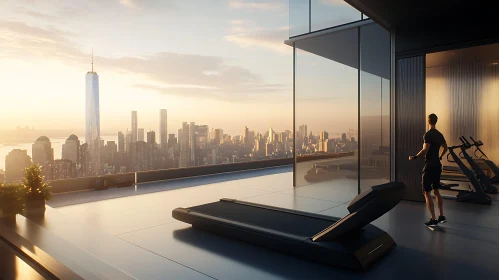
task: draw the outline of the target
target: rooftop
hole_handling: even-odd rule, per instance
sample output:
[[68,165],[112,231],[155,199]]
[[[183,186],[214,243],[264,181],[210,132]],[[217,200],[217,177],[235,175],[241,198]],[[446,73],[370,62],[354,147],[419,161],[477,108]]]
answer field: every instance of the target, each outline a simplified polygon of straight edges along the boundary
[[[432,275],[436,278],[440,276],[450,279],[495,279],[499,272],[497,261],[499,257],[499,208],[496,201],[493,206],[482,206],[446,200],[446,212],[449,222],[438,231],[430,231],[421,224],[429,217],[423,203],[403,201],[394,209],[377,220],[373,224],[388,232],[399,245],[367,272],[360,273],[307,261],[255,246],[193,229],[190,225],[174,220],[170,214],[175,207],[186,207],[215,201],[225,197],[333,216],[343,216],[348,213],[346,207],[355,194],[345,191],[344,186],[327,182],[304,187],[292,188],[292,167],[278,167],[257,170],[143,184],[127,188],[59,194],[49,203],[45,220],[37,223],[42,229],[35,231],[31,227],[30,234],[37,234],[36,245],[56,256],[63,256],[63,247],[81,250],[82,254],[73,254],[72,259],[59,259],[69,268],[81,275],[90,271],[98,275],[108,277],[119,274],[141,279],[298,279],[346,277],[350,279],[385,279],[388,274],[394,279],[422,279]],[[18,220],[18,230],[23,232],[29,224]],[[104,264],[91,261],[91,257],[101,260]],[[53,234],[64,241],[54,241]]]

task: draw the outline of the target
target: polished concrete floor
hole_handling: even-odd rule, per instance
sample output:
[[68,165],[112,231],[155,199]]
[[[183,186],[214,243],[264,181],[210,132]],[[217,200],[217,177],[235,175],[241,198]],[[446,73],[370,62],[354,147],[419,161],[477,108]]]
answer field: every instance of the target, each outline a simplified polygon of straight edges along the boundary
[[421,224],[429,218],[424,204],[404,201],[387,214],[375,221],[375,225],[387,231],[399,245],[367,272],[360,273],[311,262],[193,229],[190,225],[174,220],[170,214],[175,207],[186,207],[215,201],[225,197],[334,216],[344,216],[347,212],[346,205],[356,194],[357,185],[347,180],[293,188],[291,167],[268,169],[146,184],[130,188],[56,195],[49,204],[55,209],[48,209],[45,227],[73,245],[129,276],[139,279],[351,279],[499,279],[499,205],[481,206],[446,200],[446,212],[449,222],[432,232]]

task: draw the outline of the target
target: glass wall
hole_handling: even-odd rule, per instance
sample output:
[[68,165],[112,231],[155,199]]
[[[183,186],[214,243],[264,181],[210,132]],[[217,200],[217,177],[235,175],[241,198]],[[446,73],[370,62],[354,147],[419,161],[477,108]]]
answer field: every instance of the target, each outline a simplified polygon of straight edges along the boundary
[[289,0],[289,37],[291,37],[311,32],[310,31],[309,21],[310,17],[310,4],[308,0]]
[[295,42],[295,156],[295,186],[300,187],[308,187],[328,189],[337,201],[347,201],[366,188],[390,181],[390,33],[375,23],[369,23],[357,28],[353,28]]
[[371,24],[360,27],[360,121],[360,187],[361,191],[373,185],[389,182],[390,178],[390,36],[389,32],[378,25],[374,24]]
[[289,0],[289,37],[292,37],[305,34],[312,32],[366,19],[367,17],[343,0]]
[[358,63],[358,38],[357,29],[352,29],[306,40],[302,40],[295,43],[295,95],[296,169],[295,176],[296,186],[313,185],[335,190],[342,194],[342,201],[347,201],[357,194],[358,183],[357,178],[358,171],[357,142],[358,112],[358,73],[355,67]]
[[[449,145],[460,145],[459,136],[472,137],[476,140],[481,140],[484,144],[481,148],[492,161],[499,161],[499,105],[499,43],[476,47],[429,54],[426,57],[426,110],[427,114],[435,113],[438,117],[437,129],[444,135]],[[444,159],[443,165],[454,165]],[[473,155],[474,148],[468,154]]]
[[361,20],[361,13],[346,2],[342,0],[311,0],[311,32],[319,30],[352,22]]

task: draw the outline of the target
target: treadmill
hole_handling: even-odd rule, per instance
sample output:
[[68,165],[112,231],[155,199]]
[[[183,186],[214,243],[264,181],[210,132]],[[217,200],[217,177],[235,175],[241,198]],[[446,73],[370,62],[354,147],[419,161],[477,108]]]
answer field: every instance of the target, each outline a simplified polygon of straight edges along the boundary
[[[499,173],[499,169],[494,162],[490,161],[487,157],[479,147],[483,145],[482,141],[476,141],[471,137],[473,144],[470,144],[468,140],[464,136],[460,136],[460,140],[465,143],[469,146],[476,146],[474,153],[475,158],[473,158],[474,162],[479,166],[482,171],[489,179],[491,183],[499,183],[499,176],[495,176]],[[459,181],[464,182],[468,181],[466,177],[458,166],[443,166],[442,180],[455,181]],[[461,159],[465,159],[465,158],[462,152],[459,155]],[[481,153],[481,155],[477,155],[477,151]],[[489,192],[487,189],[486,193],[495,193],[493,192]],[[472,166],[468,165],[467,168],[472,168]],[[479,175],[475,173],[475,176],[479,176]]]
[[275,207],[230,199],[222,199],[217,202],[186,208],[178,208],[173,210],[172,215],[175,219],[191,224],[195,228],[215,233],[220,235],[254,244],[310,260],[357,270],[362,270],[369,267],[397,245],[387,232],[369,224],[390,210],[400,202],[406,190],[406,185],[398,181],[385,184],[374,186],[355,197],[348,207],[350,214],[341,218]]
[[497,187],[493,186],[491,181],[490,179],[475,161],[465,150],[471,148],[472,146],[463,135],[460,139],[463,144],[463,145],[467,148],[462,151],[464,157],[472,168],[474,172],[476,175],[476,177],[481,184],[485,193],[493,194],[497,193]]
[[467,202],[471,203],[487,205],[491,205],[492,202],[491,197],[486,194],[484,190],[484,187],[481,182],[476,178],[474,173],[469,169],[464,164],[458,155],[453,151],[456,149],[460,149],[464,156],[470,157],[465,150],[469,148],[468,144],[463,143],[462,145],[448,147],[449,153],[453,158],[455,163],[462,169],[463,173],[467,176],[470,183],[472,184],[473,188],[468,191],[461,190],[457,190],[458,192],[456,200],[460,202]]
[[[489,171],[491,174],[490,179],[492,183],[498,183],[499,181],[499,169],[497,165],[492,161],[488,159],[487,155],[480,149],[480,146],[483,146],[483,142],[479,140],[475,141],[470,135],[470,138],[473,142],[472,146],[476,147],[475,148],[474,154],[476,158],[475,160],[476,162],[485,164],[489,169]],[[480,152],[480,155],[477,155],[477,152]],[[462,137],[468,142],[469,143],[466,139],[466,138]]]

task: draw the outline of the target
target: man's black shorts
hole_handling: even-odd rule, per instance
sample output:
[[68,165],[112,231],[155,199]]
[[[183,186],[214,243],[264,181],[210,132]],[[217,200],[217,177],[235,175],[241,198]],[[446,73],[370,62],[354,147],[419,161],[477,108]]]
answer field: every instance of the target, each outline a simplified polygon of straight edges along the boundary
[[422,179],[422,190],[428,192],[432,190],[439,189],[441,185],[440,184],[440,178],[442,171],[442,166],[425,166],[423,170]]

